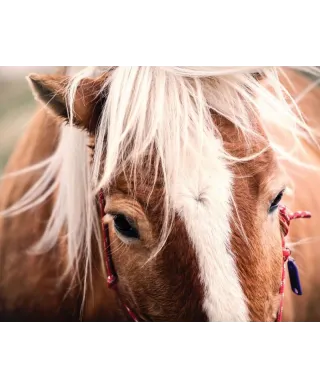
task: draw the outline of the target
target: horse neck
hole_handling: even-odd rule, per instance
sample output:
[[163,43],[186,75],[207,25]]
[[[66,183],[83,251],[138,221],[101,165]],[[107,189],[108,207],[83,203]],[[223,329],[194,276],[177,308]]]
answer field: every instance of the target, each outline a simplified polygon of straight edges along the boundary
[[[106,281],[101,262],[98,258],[98,247],[93,246],[97,260],[92,265],[92,288],[89,287],[83,306],[83,292],[81,282],[72,282],[72,276],[63,278],[66,260],[67,246],[63,240],[46,254],[40,255],[33,255],[27,252],[42,236],[48,220],[51,214],[55,198],[53,196],[43,204],[12,218],[0,218],[0,320],[122,320],[122,314],[119,310],[117,300],[113,292],[107,289]],[[42,109],[37,112],[13,153],[5,170],[5,174],[17,171],[44,160],[53,154],[57,146],[59,138],[60,124],[49,114]],[[18,201],[32,186],[39,178],[39,173],[30,173],[14,178],[10,178],[3,180],[0,186],[0,210],[6,209]]]
[[[75,292],[66,294],[67,281],[62,282],[58,287],[59,275],[63,269],[63,255],[64,247],[59,245],[46,254],[38,256],[27,253],[31,246],[37,242],[43,233],[52,209],[54,198],[50,198],[44,204],[12,218],[0,218],[0,319],[27,320],[55,320],[61,317],[70,318],[74,313],[74,308],[68,308],[76,301]],[[59,136],[59,127],[55,119],[42,109],[35,116],[16,148],[5,170],[5,174],[19,170],[41,161],[50,156],[56,148]],[[15,203],[29,190],[39,177],[39,172],[26,174],[18,177],[5,179],[1,182],[0,191],[0,210],[5,210]]]

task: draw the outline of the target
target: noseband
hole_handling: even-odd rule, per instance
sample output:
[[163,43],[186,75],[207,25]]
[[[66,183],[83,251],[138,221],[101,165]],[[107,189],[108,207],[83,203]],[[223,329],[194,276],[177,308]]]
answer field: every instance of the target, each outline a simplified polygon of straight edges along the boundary
[[[283,261],[283,265],[280,290],[280,298],[281,298],[279,311],[277,315],[277,323],[282,321],[284,302],[285,281],[286,273],[286,263],[288,268],[292,291],[297,295],[302,295],[302,291],[301,287],[299,274],[297,265],[291,255],[291,251],[286,245],[285,239],[288,234],[291,221],[296,219],[311,218],[311,214],[308,212],[298,212],[292,213],[284,206],[280,206],[279,209],[280,223],[283,235],[282,240]],[[108,225],[104,223],[105,211],[105,199],[102,189],[99,194],[99,200],[101,217],[103,238],[104,254],[105,258],[104,259],[107,276],[107,286],[117,293],[124,308],[124,309],[133,322],[139,322],[138,316],[134,313],[120,297],[118,290],[118,278],[113,264],[112,255],[110,244],[110,237]]]

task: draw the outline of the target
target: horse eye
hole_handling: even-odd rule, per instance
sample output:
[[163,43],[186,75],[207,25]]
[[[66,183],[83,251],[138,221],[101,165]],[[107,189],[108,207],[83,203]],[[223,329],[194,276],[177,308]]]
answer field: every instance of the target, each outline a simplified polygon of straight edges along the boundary
[[282,191],[281,191],[273,201],[271,204],[270,208],[269,209],[269,213],[271,213],[277,209],[282,199],[284,194],[284,190]]
[[117,232],[123,236],[130,239],[139,239],[139,233],[135,226],[133,225],[133,221],[129,220],[125,215],[121,214],[118,214],[114,216],[114,225]]

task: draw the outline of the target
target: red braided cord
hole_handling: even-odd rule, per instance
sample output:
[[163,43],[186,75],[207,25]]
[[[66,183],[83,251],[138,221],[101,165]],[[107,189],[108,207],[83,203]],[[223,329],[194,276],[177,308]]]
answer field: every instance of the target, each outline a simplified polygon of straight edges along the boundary
[[281,322],[282,320],[284,304],[285,283],[286,271],[285,273],[286,264],[289,259],[291,255],[290,248],[286,247],[285,238],[288,234],[291,221],[298,219],[311,218],[311,213],[304,211],[299,211],[292,213],[284,206],[279,206],[280,214],[280,223],[282,227],[283,233],[282,245],[283,253],[283,266],[281,282],[280,291],[279,290],[281,299],[280,303],[280,307],[277,318],[277,322]]

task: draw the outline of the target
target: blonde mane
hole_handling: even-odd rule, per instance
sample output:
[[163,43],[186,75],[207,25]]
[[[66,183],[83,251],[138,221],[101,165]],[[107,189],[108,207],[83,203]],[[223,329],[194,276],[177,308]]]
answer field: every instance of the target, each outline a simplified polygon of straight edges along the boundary
[[[4,217],[15,216],[44,202],[53,192],[57,191],[57,199],[45,232],[33,252],[45,252],[57,243],[62,230],[66,230],[68,247],[68,271],[73,271],[79,267],[79,261],[85,257],[87,274],[90,275],[92,235],[100,242],[99,220],[95,204],[95,196],[100,188],[107,190],[115,176],[129,166],[133,177],[139,169],[152,167],[142,164],[152,150],[156,150],[156,163],[151,166],[157,171],[162,171],[164,183],[164,221],[158,250],[165,244],[172,222],[172,205],[168,194],[177,178],[178,165],[191,156],[195,162],[195,170],[200,160],[207,133],[215,133],[219,139],[219,129],[212,120],[211,111],[216,112],[231,121],[246,137],[249,144],[257,135],[255,122],[260,122],[268,135],[270,126],[277,126],[287,133],[297,147],[301,147],[301,138],[315,142],[315,136],[303,119],[293,99],[279,82],[279,68],[235,67],[194,67],[190,66],[162,67],[139,66],[135,67],[109,67],[88,67],[71,78],[68,93],[68,106],[71,118],[68,128],[62,128],[59,145],[54,155],[45,161],[15,174],[17,175],[43,169],[43,174],[36,184],[14,205],[0,214]],[[76,90],[81,80],[85,77],[98,75],[107,70],[110,74],[100,92],[107,96],[96,136],[95,158],[91,169],[89,162],[87,148],[87,135],[74,127],[72,115]],[[288,152],[280,144],[270,143],[279,157],[301,165],[292,152]],[[320,70],[311,67],[299,69],[320,77]],[[222,156],[230,163],[238,163],[237,159],[226,153]],[[251,73],[260,73],[264,79],[263,83],[253,77]],[[48,187],[53,178],[56,183]]]

